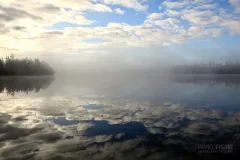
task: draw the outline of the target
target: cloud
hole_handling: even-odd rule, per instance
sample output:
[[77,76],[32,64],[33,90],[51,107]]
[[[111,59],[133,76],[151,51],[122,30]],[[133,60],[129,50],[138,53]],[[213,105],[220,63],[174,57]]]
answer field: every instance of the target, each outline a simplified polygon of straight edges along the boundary
[[221,17],[217,15],[212,11],[208,10],[204,11],[200,11],[195,9],[191,9],[189,10],[185,10],[184,9],[182,18],[188,21],[193,24],[198,25],[218,25],[221,19]]
[[119,8],[117,8],[113,10],[118,14],[123,15],[125,14],[125,11]]
[[37,19],[35,20],[41,19],[41,17],[33,15],[23,10],[18,9],[9,7],[4,7],[0,5],[0,22],[1,20],[4,21],[12,21],[20,18],[24,18]]
[[[0,39],[1,43],[0,50],[3,55],[15,52],[15,54],[35,55],[44,54],[60,54],[67,53],[71,54],[82,53],[86,54],[91,53],[90,57],[84,59],[94,58],[97,52],[106,54],[117,51],[122,45],[129,49],[135,49],[151,47],[159,47],[185,43],[193,39],[217,37],[227,35],[239,35],[239,27],[238,13],[230,11],[224,8],[218,8],[219,4],[212,0],[200,0],[164,1],[160,6],[162,12],[155,12],[146,14],[140,13],[136,18],[142,16],[142,18],[136,19],[137,23],[131,20],[131,25],[129,22],[127,9],[131,9],[132,13],[148,11],[148,1],[128,0],[80,0],[82,1],[70,0],[66,1],[62,0],[43,0],[38,3],[30,0],[19,1],[17,0],[0,1]],[[98,17],[88,16],[93,12],[100,12],[99,16],[105,12],[113,15],[118,14],[122,15],[120,20],[113,19],[108,19],[102,23],[98,21]],[[238,6],[238,1],[230,0],[229,3],[236,7]],[[90,39],[100,39],[102,43],[91,43]],[[29,44],[26,48],[24,44]]]
[[181,22],[177,19],[173,18],[168,18],[166,19],[154,21],[154,24],[164,29],[168,29],[169,30],[174,29],[181,28],[180,23]]
[[[11,20],[8,24],[8,26],[15,24],[20,26],[20,25],[24,24],[24,28],[25,26],[28,30],[30,29],[37,28],[39,29],[47,25],[51,26],[52,25],[58,22],[67,22],[86,25],[93,23],[93,21],[91,20],[86,19],[84,15],[80,12],[79,11],[67,10],[58,6],[55,6],[53,2],[53,4],[44,3],[40,3],[36,5],[31,1],[25,5],[23,5],[17,1],[11,0],[13,1],[8,1],[8,3],[3,3],[7,6],[14,6],[15,2],[18,5],[14,8],[10,8],[2,7],[2,9],[5,11],[11,12],[6,15],[13,17],[8,17],[4,16],[6,20],[6,18],[10,20],[12,19],[15,21],[11,23]],[[96,6],[93,6],[92,10],[100,10],[102,6],[94,5]]]
[[168,9],[163,13],[170,17],[179,16],[181,15],[181,12],[179,11]]
[[196,26],[190,26],[192,27],[188,28],[187,34],[192,38],[200,38],[205,36],[208,37],[206,36],[218,37],[222,35],[223,35],[224,31],[224,30],[220,28],[216,28],[206,29],[202,27]]
[[[72,13],[74,12],[66,11],[66,14],[63,13],[62,17],[58,17],[60,18],[56,21],[63,22],[68,22],[81,25],[88,25],[94,23],[94,21],[92,20],[88,20],[85,16],[78,14]],[[105,10],[101,8],[102,9],[98,8],[98,11],[101,10],[101,12],[104,12]]]
[[170,43],[166,42],[162,43],[163,46],[167,46],[172,45]]
[[49,31],[51,32],[46,32],[46,34],[61,35],[63,35],[63,32],[59,31]]
[[111,8],[105,5],[101,4],[95,4],[94,7],[94,11],[103,12],[113,12]]
[[214,9],[218,7],[218,4],[216,3],[212,3],[214,4],[206,4],[200,5],[194,8],[198,9],[202,9],[207,10]]
[[236,8],[237,12],[240,12],[240,1],[238,0],[229,0],[229,2],[232,6]]
[[150,19],[158,19],[163,17],[163,14],[161,13],[151,13],[150,16],[149,14],[147,18]]
[[187,1],[181,1],[177,2],[173,1],[167,1],[169,0],[165,1],[162,3],[162,6],[164,6],[171,9],[177,9],[182,8],[189,4]]
[[239,28],[240,24],[240,23],[239,19],[238,21],[235,21],[231,20],[233,21],[226,21],[221,24],[221,25],[226,27],[229,28],[231,34],[234,35],[240,35],[240,26]]
[[40,1],[46,4],[51,4],[60,8],[70,8],[70,9],[79,11],[90,10],[94,9],[96,5],[94,5],[91,1],[87,0],[81,0],[80,2],[75,0],[70,0],[66,1],[62,0],[42,0],[44,1]]
[[126,0],[122,1],[118,0],[95,0],[97,1],[101,1],[99,2],[103,1],[103,3],[110,5],[120,5],[127,8],[135,9],[137,11],[146,11],[148,7],[147,5],[143,5],[136,0]]

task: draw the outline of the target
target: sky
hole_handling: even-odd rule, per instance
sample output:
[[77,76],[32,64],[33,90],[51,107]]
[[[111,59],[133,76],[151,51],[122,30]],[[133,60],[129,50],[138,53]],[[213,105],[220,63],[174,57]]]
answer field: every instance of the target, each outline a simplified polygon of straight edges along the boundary
[[152,68],[170,64],[171,62],[182,63],[186,61],[222,61],[235,60],[240,58],[240,0],[134,0],[39,0],[35,1],[29,0],[0,0],[0,56],[3,57],[10,54],[21,57],[39,58],[47,61],[58,68],[73,68],[77,69],[84,68],[101,69],[114,68],[118,69],[125,68]]

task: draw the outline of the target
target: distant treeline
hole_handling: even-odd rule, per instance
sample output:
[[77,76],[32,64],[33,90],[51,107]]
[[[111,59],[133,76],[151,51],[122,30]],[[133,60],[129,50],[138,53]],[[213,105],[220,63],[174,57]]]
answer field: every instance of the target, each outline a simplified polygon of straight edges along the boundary
[[17,76],[40,75],[52,75],[54,74],[54,70],[45,62],[39,61],[38,59],[32,60],[31,60],[27,58],[21,59],[17,59],[12,55],[6,57],[4,61],[4,59],[0,59],[0,76]]
[[175,66],[172,70],[173,73],[188,74],[240,74],[240,63],[238,62],[234,62],[236,63],[207,63],[197,64],[181,65]]

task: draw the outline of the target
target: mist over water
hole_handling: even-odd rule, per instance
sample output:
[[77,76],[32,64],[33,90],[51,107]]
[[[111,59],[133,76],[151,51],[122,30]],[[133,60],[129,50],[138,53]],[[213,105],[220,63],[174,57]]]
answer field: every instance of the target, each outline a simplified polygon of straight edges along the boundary
[[211,63],[234,63],[240,59],[239,53],[235,46],[230,46],[227,50],[219,44],[214,48],[199,47],[201,46],[190,47],[187,45],[183,47],[179,46],[171,47],[166,47],[154,46],[134,48],[134,49],[129,48],[125,48],[120,46],[116,49],[109,49],[101,51],[97,50],[86,51],[84,50],[80,52],[76,53],[67,54],[61,53],[48,55],[44,54],[37,56],[42,60],[47,61],[54,69],[57,75],[78,75],[85,74],[89,75],[93,74],[105,74],[110,73],[114,75],[119,74],[132,74],[136,73],[141,74],[149,73],[154,74],[165,73],[169,73],[170,68],[180,65],[194,64]]

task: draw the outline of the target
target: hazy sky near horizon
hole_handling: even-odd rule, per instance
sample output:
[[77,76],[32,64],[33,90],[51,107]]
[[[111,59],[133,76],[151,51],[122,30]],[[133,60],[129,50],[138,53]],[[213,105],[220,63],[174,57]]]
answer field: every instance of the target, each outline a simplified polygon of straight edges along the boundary
[[48,61],[55,65],[59,64],[63,64],[67,65],[72,64],[87,66],[102,66],[106,68],[110,66],[120,67],[154,67],[160,64],[168,64],[173,61],[180,62],[183,60],[214,60],[218,61],[229,60],[235,60],[240,58],[240,0],[141,0],[43,0],[39,1],[27,0],[0,0],[0,57],[10,54],[14,54],[17,56],[37,57]]

